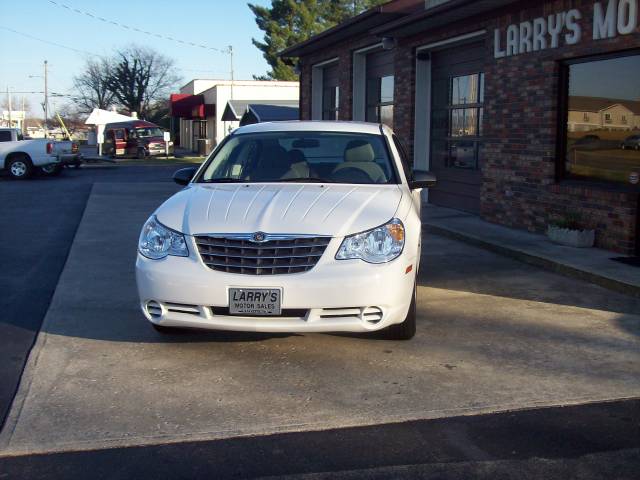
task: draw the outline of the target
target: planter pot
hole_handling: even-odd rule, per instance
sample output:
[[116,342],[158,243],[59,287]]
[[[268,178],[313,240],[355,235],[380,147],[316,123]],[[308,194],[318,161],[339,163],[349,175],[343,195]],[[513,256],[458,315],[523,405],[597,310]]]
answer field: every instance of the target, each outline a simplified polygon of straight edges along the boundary
[[595,230],[575,230],[556,227],[558,226],[549,225],[546,233],[549,239],[556,243],[572,247],[585,248],[592,247],[595,239]]

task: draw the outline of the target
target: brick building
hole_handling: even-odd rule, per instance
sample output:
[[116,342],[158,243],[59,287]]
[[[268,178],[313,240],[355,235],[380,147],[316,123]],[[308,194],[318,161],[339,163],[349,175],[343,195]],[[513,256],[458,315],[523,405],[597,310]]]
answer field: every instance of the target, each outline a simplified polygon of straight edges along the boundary
[[542,233],[550,221],[574,218],[584,227],[596,229],[596,246],[623,253],[640,255],[638,174],[640,170],[640,49],[639,0],[395,0],[366,12],[283,52],[282,56],[298,62],[301,76],[300,109],[302,119],[344,119],[390,123],[409,148],[416,168],[433,170],[438,176],[438,187],[429,191],[429,202],[478,214],[485,220]]

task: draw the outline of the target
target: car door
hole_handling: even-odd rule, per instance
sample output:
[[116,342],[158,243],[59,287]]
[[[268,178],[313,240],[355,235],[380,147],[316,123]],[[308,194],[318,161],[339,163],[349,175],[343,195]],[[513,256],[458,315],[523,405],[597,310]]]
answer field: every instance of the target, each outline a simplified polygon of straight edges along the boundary
[[113,129],[114,135],[115,156],[122,156],[126,154],[126,145],[127,147],[126,141],[125,130],[121,128]]

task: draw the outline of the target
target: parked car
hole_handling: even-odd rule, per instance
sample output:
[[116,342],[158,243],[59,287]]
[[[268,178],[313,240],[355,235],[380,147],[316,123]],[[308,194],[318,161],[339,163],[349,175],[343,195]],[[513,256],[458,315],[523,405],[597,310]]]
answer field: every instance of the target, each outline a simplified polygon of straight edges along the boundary
[[0,128],[0,170],[6,170],[12,178],[19,179],[29,178],[37,170],[42,174],[48,176],[58,175],[65,164],[77,164],[82,161],[78,145],[71,141],[54,141],[46,138],[38,139],[25,139],[19,129],[11,128]]
[[629,149],[640,150],[640,134],[637,134],[629,136],[622,142],[620,147],[623,149]]
[[387,329],[390,338],[410,339],[416,330],[416,280],[420,262],[421,229],[420,210],[420,189],[435,185],[435,178],[427,172],[414,172],[398,139],[388,127],[376,124],[345,122],[298,122],[257,123],[234,130],[209,156],[202,166],[179,170],[174,176],[175,182],[188,186],[161,205],[143,226],[138,245],[136,276],[142,312],[158,331],[167,332],[176,327],[269,332],[370,332]]
[[[152,156],[165,155],[166,149],[164,138],[164,131],[158,126],[150,122],[139,120],[127,121],[107,124],[104,131],[105,141],[104,153],[115,158],[120,157],[138,158],[142,159]],[[169,154],[173,154],[173,142],[169,141]]]

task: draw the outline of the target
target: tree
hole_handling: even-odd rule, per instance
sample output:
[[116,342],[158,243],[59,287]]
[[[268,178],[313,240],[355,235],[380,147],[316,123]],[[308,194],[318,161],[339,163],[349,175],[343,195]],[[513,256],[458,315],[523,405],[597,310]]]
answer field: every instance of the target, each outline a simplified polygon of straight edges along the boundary
[[271,7],[264,7],[253,4],[247,4],[255,16],[255,20],[259,28],[265,32],[263,41],[252,39],[253,44],[260,50],[271,69],[266,75],[255,78],[277,80],[297,80],[297,75],[292,66],[284,62],[278,55],[280,51],[303,41],[373,6],[383,3],[389,0],[272,0]]
[[80,110],[86,113],[90,112],[95,108],[108,109],[114,104],[114,94],[109,89],[107,85],[107,80],[110,74],[110,62],[105,58],[96,60],[88,59],[85,63],[85,71],[81,75],[74,77],[74,83],[76,94],[75,99]]
[[112,61],[112,65],[106,78],[106,88],[113,94],[119,105],[130,113],[136,112],[140,118],[145,118],[150,112],[151,105],[168,96],[169,91],[179,80],[173,60],[149,48],[141,47],[133,45],[118,52]]

